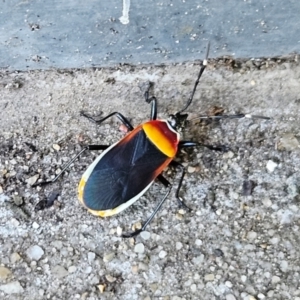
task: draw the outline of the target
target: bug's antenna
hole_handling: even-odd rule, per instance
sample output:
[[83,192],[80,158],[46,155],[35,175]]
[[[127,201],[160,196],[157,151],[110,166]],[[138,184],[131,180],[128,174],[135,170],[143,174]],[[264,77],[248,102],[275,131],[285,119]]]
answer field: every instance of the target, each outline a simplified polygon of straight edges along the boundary
[[199,83],[199,81],[207,65],[207,61],[209,53],[210,46],[210,42],[208,42],[207,50],[205,59],[203,60],[199,73],[192,92],[191,95],[188,100],[187,103],[184,108],[177,113],[178,114],[182,113],[184,111],[188,108],[192,101],[197,87]]

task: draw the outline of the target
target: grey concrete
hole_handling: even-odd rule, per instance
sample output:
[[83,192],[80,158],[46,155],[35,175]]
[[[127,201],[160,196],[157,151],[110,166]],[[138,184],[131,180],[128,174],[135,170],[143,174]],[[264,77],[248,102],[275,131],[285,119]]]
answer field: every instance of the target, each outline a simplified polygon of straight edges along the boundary
[[[153,92],[159,100],[159,117],[162,118],[181,109],[191,91],[199,66],[191,64],[176,66],[134,68],[127,66],[112,69],[64,71],[1,72],[0,88],[0,299],[7,300],[74,299],[87,300],[105,299],[134,300],[166,299],[173,300],[209,300],[300,299],[299,204],[300,194],[299,89],[300,64],[264,65],[264,70],[248,69],[248,62],[240,70],[210,65],[204,74],[192,105],[188,110],[191,119],[212,110],[215,105],[224,108],[226,113],[246,112],[272,117],[270,121],[255,119],[227,120],[209,124],[194,121],[182,134],[182,139],[191,139],[207,143],[228,145],[232,150],[226,154],[201,148],[179,152],[177,159],[188,168],[181,193],[192,212],[179,211],[173,189],[168,199],[145,233],[134,239],[122,239],[119,234],[144,221],[166,191],[158,182],[137,202],[121,214],[105,219],[98,218],[88,213],[77,200],[77,187],[80,177],[99,152],[85,153],[56,184],[35,188],[30,185],[38,179],[49,178],[59,171],[66,162],[86,144],[111,144],[125,135],[118,130],[120,123],[114,118],[98,126],[79,116],[79,111],[84,110],[95,115],[100,113],[104,115],[117,110],[127,115],[135,126],[149,118],[149,106],[143,99],[142,86],[149,79],[154,82]],[[36,210],[37,205],[53,191],[58,191],[60,195],[52,207],[44,210]],[[164,174],[176,186],[180,175],[174,170],[168,168]],[[252,183],[252,189],[244,188],[246,183]]]
[[217,1],[176,0],[172,1],[130,1],[129,24],[122,24],[119,19],[122,15],[123,0],[101,1],[90,0],[80,1],[45,1],[37,0],[27,1],[11,0],[1,2],[0,13],[0,68],[11,70],[62,68],[78,68],[96,66],[112,66],[120,63],[139,64],[156,64],[189,61],[202,58],[208,39],[212,45],[210,57],[229,55],[239,58],[285,56],[300,50],[299,27],[300,2],[296,0],[289,0],[282,2],[272,0],[258,1],[243,1],[239,0]]

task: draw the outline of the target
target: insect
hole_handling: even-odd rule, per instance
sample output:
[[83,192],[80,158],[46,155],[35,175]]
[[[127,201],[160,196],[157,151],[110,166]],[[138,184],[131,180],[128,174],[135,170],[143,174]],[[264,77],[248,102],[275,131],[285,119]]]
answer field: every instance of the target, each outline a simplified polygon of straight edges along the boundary
[[[111,145],[89,145],[83,148],[62,170],[54,179],[36,184],[41,185],[55,182],[70,165],[86,150],[99,150],[103,151],[87,169],[81,178],[78,189],[79,200],[93,215],[104,217],[111,216],[119,213],[131,205],[143,195],[157,179],[166,187],[167,191],[152,213],[140,229],[122,235],[125,237],[133,237],[146,229],[167,198],[172,188],[172,184],[162,175],[163,170],[170,164],[182,171],[176,191],[176,197],[180,205],[187,208],[179,194],[185,174],[185,167],[174,159],[180,149],[194,147],[203,147],[219,151],[226,151],[226,146],[214,146],[192,141],[186,141],[180,140],[179,130],[187,120],[188,114],[184,113],[191,104],[200,79],[207,65],[209,49],[208,44],[206,56],[202,63],[190,97],[184,107],[166,120],[157,119],[157,98],[149,96],[149,88],[144,94],[146,102],[151,105],[150,120],[134,128],[127,119],[120,112],[114,112],[99,120],[84,113],[80,114],[98,124],[115,115],[130,132],[119,141]],[[201,119],[210,119],[256,117],[254,118],[270,119],[266,117],[240,114],[238,115],[223,115],[198,117]]]

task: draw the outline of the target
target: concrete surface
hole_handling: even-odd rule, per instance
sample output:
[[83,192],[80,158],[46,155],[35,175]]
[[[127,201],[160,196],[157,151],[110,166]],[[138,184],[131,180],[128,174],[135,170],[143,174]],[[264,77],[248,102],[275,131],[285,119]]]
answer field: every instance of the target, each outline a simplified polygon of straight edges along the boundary
[[[0,179],[0,299],[120,299],[124,300],[143,299],[227,299],[300,299],[299,214],[300,185],[299,164],[299,124],[300,65],[296,62],[264,61],[259,69],[250,61],[236,65],[231,61],[211,61],[190,108],[190,118],[205,114],[215,106],[223,107],[226,113],[246,112],[271,117],[271,121],[246,119],[193,124],[184,133],[184,137],[213,144],[224,144],[230,146],[231,152],[219,153],[200,148],[179,153],[178,159],[186,165],[188,172],[185,178],[181,195],[194,211],[190,212],[179,211],[173,192],[146,232],[135,239],[122,239],[117,235],[144,221],[166,190],[157,182],[141,199],[122,214],[106,219],[100,219],[89,214],[77,201],[77,185],[81,174],[99,153],[85,153],[57,183],[50,186],[34,188],[30,185],[37,180],[51,177],[87,143],[107,144],[115,142],[125,134],[119,131],[119,122],[114,118],[99,127],[78,115],[81,109],[94,115],[120,111],[136,125],[148,119],[150,111],[142,96],[142,89],[147,80],[154,82],[153,92],[159,100],[159,116],[164,117],[182,108],[191,91],[199,66],[191,64],[160,67],[135,67],[124,66],[119,68],[1,73],[0,114],[1,118]],[[45,200],[54,190],[60,194],[52,207],[37,211],[40,201]],[[179,174],[171,169],[164,173],[175,185]]]
[[34,0],[28,1],[11,0],[2,2],[0,8],[0,68],[11,70],[27,70],[34,69],[95,67],[112,66],[121,63],[134,64],[161,64],[177,62],[193,61],[203,57],[208,39],[211,43],[210,57],[231,56],[235,58],[253,58],[284,56],[300,52],[299,27],[300,2],[296,0],[289,0],[282,2],[272,0],[256,1],[227,0],[226,2],[201,0],[135,1],[126,0],[98,1],[93,0],[77,1],[68,0],[60,1],[55,0],[51,1]]

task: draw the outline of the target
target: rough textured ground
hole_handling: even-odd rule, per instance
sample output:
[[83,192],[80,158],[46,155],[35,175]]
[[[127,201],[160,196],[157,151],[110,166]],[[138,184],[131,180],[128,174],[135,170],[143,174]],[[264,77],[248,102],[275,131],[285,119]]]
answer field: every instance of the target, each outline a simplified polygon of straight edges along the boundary
[[[235,69],[232,63],[219,65],[213,61],[205,72],[190,109],[191,118],[209,112],[215,105],[224,108],[226,113],[244,112],[269,116],[272,120],[245,119],[193,124],[184,133],[185,138],[213,144],[229,145],[232,151],[220,153],[201,148],[180,153],[178,159],[188,168],[181,194],[193,211],[185,213],[177,207],[174,190],[160,212],[144,234],[132,239],[122,239],[118,234],[145,220],[166,190],[157,182],[141,199],[121,214],[107,219],[100,219],[89,214],[77,201],[77,185],[82,173],[98,153],[85,153],[57,183],[46,187],[32,188],[34,180],[50,178],[85,144],[111,144],[123,136],[116,118],[98,126],[79,116],[81,110],[94,114],[120,111],[136,125],[149,118],[149,105],[144,102],[142,90],[147,79],[154,82],[153,92],[159,100],[159,116],[164,117],[181,109],[192,89],[198,66],[193,64],[161,67],[135,67],[126,66],[114,69],[55,71],[1,74],[0,87],[1,142],[0,155],[1,162],[0,195],[0,299],[120,299],[124,300],[143,299],[300,299],[299,205],[300,197],[299,149],[300,65],[296,62],[265,64],[260,69],[249,60]],[[56,191],[60,194],[52,207],[41,210],[43,201]],[[166,171],[166,177],[176,184],[180,175],[171,169]]]

